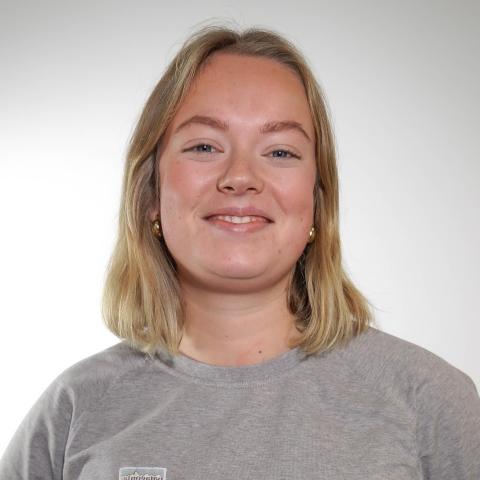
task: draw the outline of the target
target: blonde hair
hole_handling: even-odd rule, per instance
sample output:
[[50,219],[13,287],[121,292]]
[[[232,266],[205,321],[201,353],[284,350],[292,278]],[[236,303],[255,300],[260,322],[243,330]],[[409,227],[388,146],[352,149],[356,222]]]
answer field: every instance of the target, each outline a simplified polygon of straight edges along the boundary
[[287,293],[287,306],[296,319],[296,327],[302,334],[300,339],[290,346],[299,346],[308,354],[324,351],[348,340],[366,330],[373,317],[369,302],[352,283],[342,268],[339,228],[339,192],[334,139],[323,94],[303,56],[291,42],[276,32],[263,28],[251,28],[240,31],[225,26],[209,25],[199,29],[187,39],[169,65],[148,99],[132,136],[126,158],[119,216],[118,238],[108,266],[102,302],[102,314],[107,327],[118,337],[125,339],[136,348],[152,356],[159,347],[176,356],[184,327],[183,312],[175,263],[164,242],[153,235],[148,211],[159,199],[157,147],[198,71],[211,54],[219,51],[242,55],[266,57],[281,63],[298,74],[303,83],[310,109],[315,132],[317,175],[314,191],[314,221],[316,232],[315,240],[307,246],[296,264]]

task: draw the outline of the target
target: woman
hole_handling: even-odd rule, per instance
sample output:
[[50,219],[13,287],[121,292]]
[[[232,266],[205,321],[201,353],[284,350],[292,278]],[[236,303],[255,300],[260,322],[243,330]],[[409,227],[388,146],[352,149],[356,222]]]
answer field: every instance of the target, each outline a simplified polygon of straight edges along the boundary
[[338,183],[333,139],[322,94],[305,60],[295,47],[275,32],[251,29],[241,33],[222,27],[207,27],[192,35],[178,53],[149,98],[133,136],[125,168],[118,243],[112,257],[104,294],[104,317],[109,328],[123,341],[70,367],[57,377],[30,411],[13,438],[0,465],[0,478],[85,479],[118,477],[122,479],[226,479],[244,477],[263,479],[480,479],[480,399],[470,378],[428,351],[372,328],[372,315],[368,303],[342,270],[338,220]]

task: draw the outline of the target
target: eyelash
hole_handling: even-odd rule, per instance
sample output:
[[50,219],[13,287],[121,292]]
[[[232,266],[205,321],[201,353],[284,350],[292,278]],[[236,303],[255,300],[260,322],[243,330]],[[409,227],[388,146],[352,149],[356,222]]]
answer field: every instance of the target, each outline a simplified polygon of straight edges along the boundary
[[[285,152],[292,156],[294,158],[301,158],[296,154],[290,150],[285,148],[283,149],[276,149],[271,151],[274,152]],[[208,146],[214,148],[216,148],[209,144],[198,144],[185,150],[186,151],[193,151],[198,147]],[[212,152],[199,151],[195,151],[198,153],[210,153]],[[290,158],[288,157],[278,157],[278,156],[274,158]]]

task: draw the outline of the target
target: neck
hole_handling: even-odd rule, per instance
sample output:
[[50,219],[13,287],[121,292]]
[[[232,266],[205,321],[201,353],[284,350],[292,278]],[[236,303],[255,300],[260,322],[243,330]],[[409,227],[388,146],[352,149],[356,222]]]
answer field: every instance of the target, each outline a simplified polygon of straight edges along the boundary
[[221,293],[201,290],[192,285],[182,284],[182,294],[185,317],[185,328],[180,347],[180,352],[189,357],[208,364],[227,366],[251,365],[271,359],[289,350],[291,342],[296,340],[301,336],[295,327],[294,316],[289,312],[286,301],[286,285],[279,285],[267,291],[251,293]]

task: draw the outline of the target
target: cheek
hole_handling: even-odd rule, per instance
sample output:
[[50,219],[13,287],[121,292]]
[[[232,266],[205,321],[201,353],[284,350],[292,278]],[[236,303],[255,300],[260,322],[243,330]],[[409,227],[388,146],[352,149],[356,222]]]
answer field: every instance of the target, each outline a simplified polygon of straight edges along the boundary
[[206,184],[205,180],[197,168],[184,162],[167,161],[165,168],[161,169],[160,174],[160,202],[162,225],[165,228],[171,227],[180,222],[185,221],[189,214],[193,214],[195,206],[201,198],[206,188]]
[[314,183],[312,182],[311,177],[307,178],[303,175],[296,178],[293,177],[282,183],[281,187],[277,189],[279,202],[285,214],[294,216],[299,219],[300,224],[311,224],[313,220],[314,203],[313,192]]

